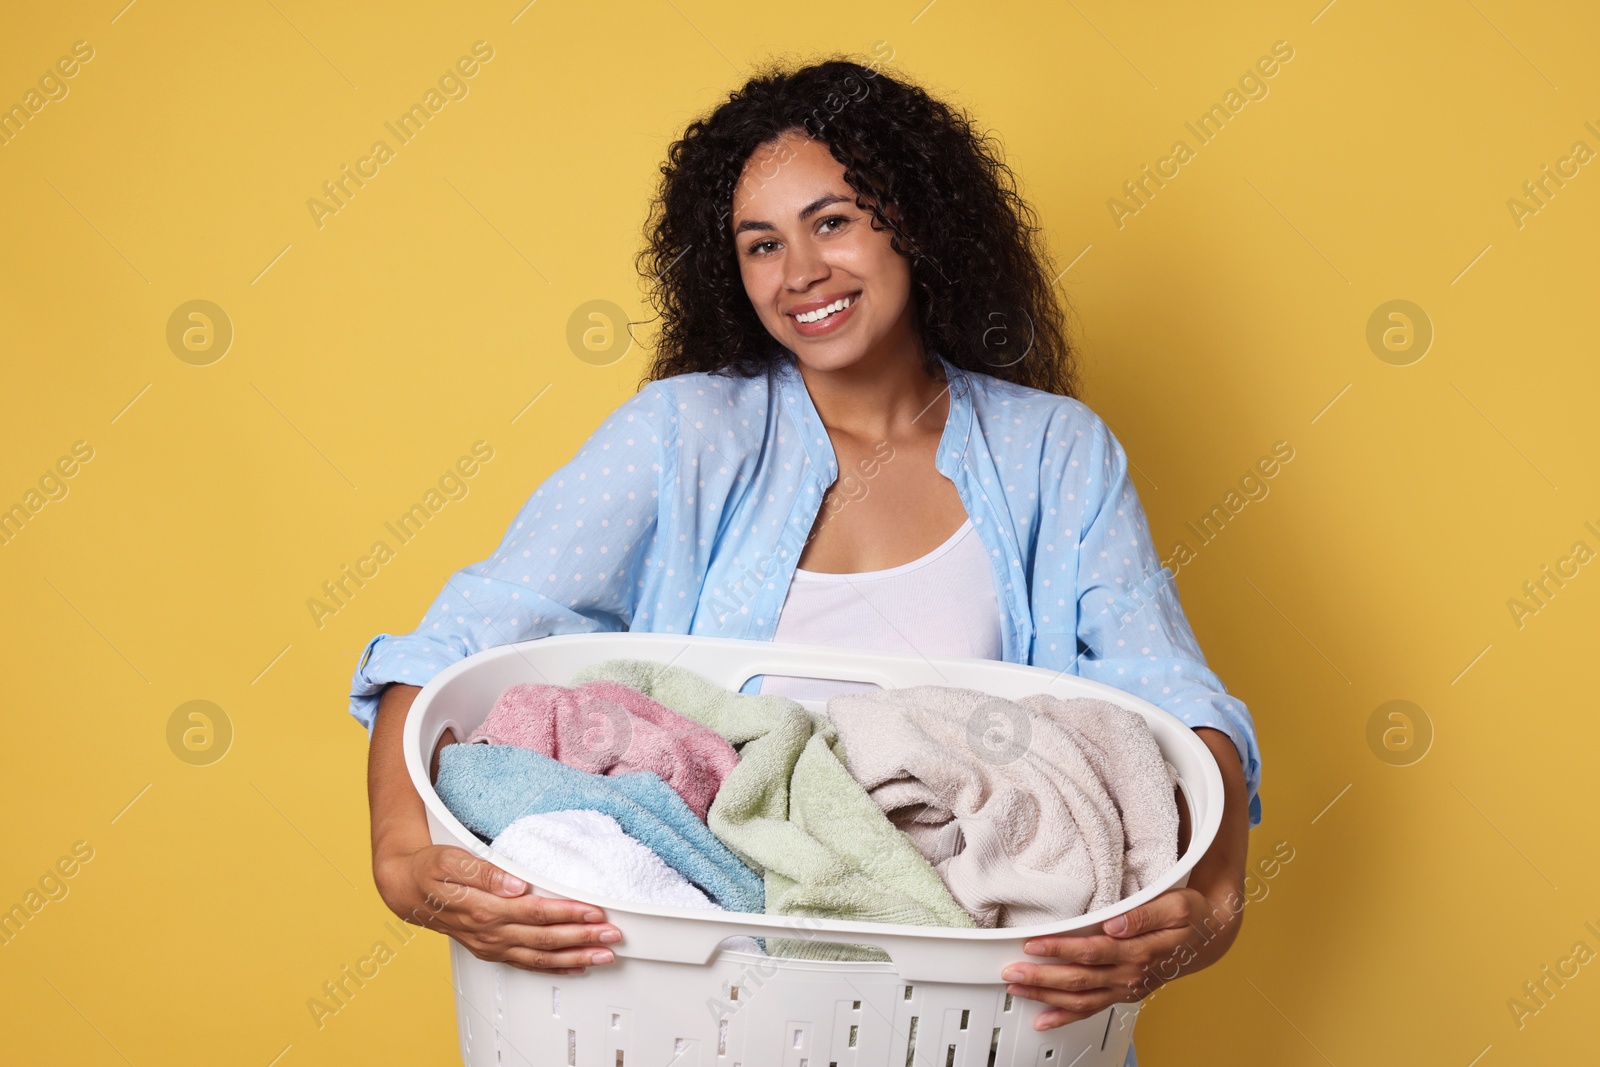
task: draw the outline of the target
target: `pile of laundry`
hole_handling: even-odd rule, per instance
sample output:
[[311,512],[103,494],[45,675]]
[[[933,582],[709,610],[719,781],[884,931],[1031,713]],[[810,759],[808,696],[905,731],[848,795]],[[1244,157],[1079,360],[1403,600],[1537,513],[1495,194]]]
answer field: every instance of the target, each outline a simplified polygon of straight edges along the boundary
[[[775,915],[969,928],[1019,926],[1070,918],[1116,902],[1157,880],[1178,858],[1177,776],[1140,715],[1103,700],[1032,695],[1013,702],[970,689],[931,685],[834,696],[820,715],[783,696],[730,692],[679,666],[616,658],[581,670],[570,685],[518,684],[505,690],[477,731],[440,751],[435,789],[452,814],[494,849],[559,885],[628,902]],[[797,938],[764,941],[772,955],[821,959],[883,959],[877,950]]]

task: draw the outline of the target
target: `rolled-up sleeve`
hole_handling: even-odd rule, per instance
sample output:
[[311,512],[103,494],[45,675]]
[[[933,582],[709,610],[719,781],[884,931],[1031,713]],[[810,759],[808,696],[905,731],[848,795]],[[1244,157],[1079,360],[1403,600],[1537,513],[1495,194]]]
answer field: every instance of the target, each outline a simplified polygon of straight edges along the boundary
[[1253,720],[1244,703],[1233,696],[1209,668],[1180,603],[1174,575],[1164,568],[1154,547],[1146,515],[1128,472],[1128,459],[1123,447],[1103,421],[1093,416],[1092,426],[1081,429],[1088,448],[1071,450],[1078,458],[1062,479],[1056,514],[1078,524],[1079,530],[1062,531],[1061,538],[1069,543],[1076,536],[1076,633],[1039,633],[1042,661],[1133,694],[1173,714],[1192,727],[1212,727],[1230,736],[1238,752],[1248,791],[1250,826],[1260,823],[1260,757]]
[[521,507],[492,556],[452,573],[414,631],[397,635],[379,633],[369,640],[352,678],[349,711],[371,733],[381,692],[390,682],[422,686],[447,666],[485,649],[556,634],[626,630],[632,620],[643,556],[656,531],[666,440],[673,418],[669,400],[654,382],[614,409],[569,462],[549,476]]

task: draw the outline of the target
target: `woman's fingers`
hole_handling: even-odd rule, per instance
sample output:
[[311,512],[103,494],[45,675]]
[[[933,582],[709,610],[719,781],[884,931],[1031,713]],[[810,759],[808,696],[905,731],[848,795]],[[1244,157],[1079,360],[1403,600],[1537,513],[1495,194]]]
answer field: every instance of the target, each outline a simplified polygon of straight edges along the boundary
[[1033,939],[1024,944],[1024,951],[1030,955],[1056,958],[1063,962],[1085,965],[1110,965],[1124,958],[1126,950],[1125,943],[1115,938],[1103,935],[1084,936],[1050,936]]
[[454,898],[460,895],[460,887],[470,887],[498,897],[517,901],[525,910],[516,912],[517,921],[545,923],[562,922],[604,922],[604,909],[578,901],[534,895],[526,882],[466,850],[453,847],[440,848],[434,873],[435,880],[446,884],[447,896]]
[[1112,989],[1099,989],[1084,991],[1059,990],[1041,986],[1015,985],[1007,987],[1010,993],[1079,1014],[1082,1019],[1091,1016],[1120,999]]
[[435,875],[440,882],[471,887],[503,897],[517,897],[528,893],[530,889],[526,882],[463,849],[448,847],[439,850]]
[[568,933],[579,930],[584,934],[583,941],[573,943],[614,942],[621,940],[621,932],[613,925],[603,922],[603,912],[593,906],[570,900],[525,896],[511,899],[488,899],[487,905],[500,921],[527,930],[562,930]]
[[561,924],[548,926],[506,923],[474,925],[455,935],[477,956],[486,960],[512,962],[530,969],[575,969],[575,973],[589,966],[607,964],[615,961],[615,953],[599,940],[605,931],[592,926]]
[[621,932],[612,924],[583,922],[581,918],[598,912],[587,905],[559,899],[531,897],[501,898],[479,890],[469,889],[467,897],[457,903],[450,914],[455,924],[471,931],[486,942],[512,944],[540,950],[581,945],[599,945],[621,941]]
[[[506,923],[495,931],[499,940],[507,944],[545,951],[586,946],[596,952],[604,952],[607,957],[613,955],[607,946],[620,940],[620,935],[612,928],[573,924],[538,925],[534,924]],[[585,959],[584,963],[610,961]]]
[[[1024,949],[1029,955],[1055,958],[1063,964],[1086,966],[1110,966],[1148,963],[1165,956],[1187,940],[1192,932],[1188,925],[1179,927],[1163,928],[1136,938],[1115,938],[1102,935],[1035,938],[1024,945]],[[1008,969],[1047,968],[1054,965],[1024,962],[1008,965]]]
[[1087,1001],[1064,1001],[1035,995],[1035,989],[1064,994],[1103,996],[1099,1005],[1139,999],[1164,983],[1158,964],[1187,938],[1187,928],[1160,930],[1126,942],[1110,938],[1068,938],[1048,939],[1061,943],[1038,947],[1059,959],[1075,961],[1049,964],[1022,962],[1006,965],[1001,974],[1013,994],[1075,1010],[1088,1010]]
[[582,973],[591,962],[589,949],[569,949],[558,951],[546,951],[518,946],[505,947],[490,957],[484,957],[511,964],[525,969],[545,971],[559,971],[567,973]]
[[490,906],[513,922],[535,924],[578,923],[604,923],[604,913],[600,908],[577,901],[564,899],[525,895],[520,897],[493,900]]
[[1016,985],[1018,989],[1038,987],[1072,991],[1083,991],[1110,987],[1123,975],[1124,967],[1092,967],[1072,965],[1010,965],[1002,973],[1002,979]]
[[1127,912],[1107,920],[1103,925],[1105,932],[1114,937],[1122,938],[1133,937],[1156,930],[1185,927],[1190,923],[1199,894],[1187,889],[1175,889],[1164,893],[1154,899]]
[[1033,1026],[1036,1031],[1052,1029],[1091,1017],[1099,1012],[1077,1012],[1060,1009],[1054,1009],[1042,1012],[1036,1017]]
[[512,964],[523,969],[558,974],[583,974],[589,966],[611,963],[617,957],[609,946],[621,942],[621,931],[605,921],[605,910],[583,902],[535,895],[531,886],[469,851],[451,846],[431,845],[374,859],[374,875],[388,890],[383,899],[403,919],[447,934],[481,959]]
[[1120,978],[1118,968],[1083,968],[1048,965],[1048,985],[1012,983],[1007,988],[1008,993],[1048,1005],[1051,1010],[1043,1011],[1035,1018],[1035,1030],[1051,1029],[1094,1016],[1113,1004],[1122,1004],[1143,999],[1135,986]]

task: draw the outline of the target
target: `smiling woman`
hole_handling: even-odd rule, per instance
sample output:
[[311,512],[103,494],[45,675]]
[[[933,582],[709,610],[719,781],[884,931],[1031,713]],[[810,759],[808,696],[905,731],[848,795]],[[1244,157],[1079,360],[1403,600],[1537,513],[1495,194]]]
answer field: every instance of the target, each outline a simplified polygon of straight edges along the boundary
[[[1219,960],[1238,932],[1248,830],[1258,819],[1259,752],[1250,715],[1207,666],[1171,582],[1159,582],[1135,606],[1129,594],[1161,569],[1121,442],[1081,400],[1049,255],[1012,173],[968,117],[913,84],[847,60],[831,60],[755,76],[669,146],[639,263],[661,323],[649,380],[531,495],[492,556],[453,575],[412,634],[375,636],[351,683],[351,712],[373,731],[370,767],[375,878],[386,902],[400,914],[453,880],[476,888],[460,906],[442,909],[435,924],[480,958],[563,975],[612,962],[627,937],[598,907],[538,895],[498,869],[462,876],[469,852],[434,843],[400,751],[404,725],[420,686],[475,651],[561,634],[624,630],[770,641],[804,623],[830,643],[935,656],[983,656],[1083,676],[1146,699],[1192,726],[1217,761],[1226,790],[1221,828],[1184,886],[1110,919],[1101,935],[1037,937],[1004,970],[971,975],[1029,1001],[1034,1028],[1050,1030],[1149,995],[1148,969],[1175,956],[1182,974]],[[1146,612],[1137,642],[1119,635],[1117,621],[1138,605]],[[806,595],[820,586],[860,594],[820,600]],[[756,675],[743,688],[759,693],[768,679]]]
[[[812,338],[873,334],[891,325],[880,317],[893,307],[896,343],[903,345],[914,322],[926,376],[938,377],[937,352],[960,366],[1060,395],[1076,395],[1075,362],[1036,215],[1018,192],[1015,177],[966,114],[873,66],[831,60],[790,72],[774,71],[755,76],[708,118],[691,122],[669,152],[638,265],[662,321],[651,378],[698,371],[765,373],[773,348]],[[820,287],[762,302],[746,289],[752,280],[771,287],[773,264],[794,265],[796,254],[826,246],[845,248],[893,270],[878,281],[904,290],[868,291],[852,273],[836,274]],[[819,331],[790,317],[860,293],[862,306]],[[872,322],[846,326],[878,303]],[[1026,356],[1017,352],[1016,337],[1032,337]]]
[[[848,323],[867,320],[857,331],[878,334],[898,333],[906,343],[911,340],[913,309],[908,299],[910,274],[889,242],[872,231],[869,216],[855,205],[852,197],[836,192],[825,193],[794,212],[795,234],[788,225],[747,216],[746,208],[771,207],[776,215],[788,198],[839,182],[837,163],[820,143],[789,130],[750,158],[753,168],[779,157],[789,161],[782,181],[749,188],[748,172],[735,201],[742,206],[735,213],[734,240],[744,242],[739,252],[742,277],[746,292],[770,294],[768,302],[755,301],[763,325],[773,336],[812,339],[838,335]],[[785,279],[788,273],[808,267],[801,258],[810,256],[814,272],[825,257],[842,269],[828,268],[828,285],[818,293],[815,286],[802,291]],[[867,278],[876,276],[875,300],[864,301]],[[881,321],[882,311],[898,312],[896,322]]]

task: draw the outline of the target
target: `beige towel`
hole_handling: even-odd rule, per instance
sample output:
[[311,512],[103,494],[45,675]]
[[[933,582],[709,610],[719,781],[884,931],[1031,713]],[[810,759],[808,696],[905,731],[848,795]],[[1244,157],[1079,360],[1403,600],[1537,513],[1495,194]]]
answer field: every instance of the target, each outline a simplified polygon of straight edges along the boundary
[[849,771],[935,867],[957,901],[980,927],[1017,926],[1069,918],[1114,903],[1150,884],[1176,861],[1178,819],[1174,788],[1177,778],[1140,715],[1103,700],[1032,695],[1014,703],[973,690],[938,685],[834,696],[826,709],[838,732]]

